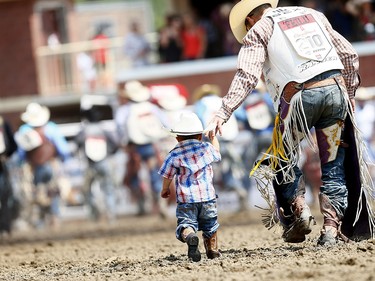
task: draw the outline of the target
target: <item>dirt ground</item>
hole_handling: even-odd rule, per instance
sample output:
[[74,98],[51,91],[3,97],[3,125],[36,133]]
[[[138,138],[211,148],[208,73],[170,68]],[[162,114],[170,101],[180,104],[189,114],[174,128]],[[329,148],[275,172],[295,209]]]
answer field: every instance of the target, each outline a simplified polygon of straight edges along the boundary
[[[317,217],[317,224],[306,242],[299,244],[285,244],[280,237],[281,229],[267,230],[261,223],[261,213],[255,210],[244,213],[219,214],[219,247],[223,256],[215,260],[208,260],[204,254],[200,262],[194,263],[187,259],[187,246],[174,237],[175,221],[173,215],[164,221],[157,216],[142,217],[128,216],[122,218],[112,225],[82,221],[64,222],[60,228],[52,231],[21,231],[13,233],[12,237],[3,237],[0,243],[0,280],[139,280],[297,280],[367,280],[375,280],[375,241],[371,240],[350,244],[342,244],[330,248],[315,246],[322,218]],[[200,250],[204,251],[203,243],[200,243]],[[313,210],[314,215],[318,216],[318,210]]]

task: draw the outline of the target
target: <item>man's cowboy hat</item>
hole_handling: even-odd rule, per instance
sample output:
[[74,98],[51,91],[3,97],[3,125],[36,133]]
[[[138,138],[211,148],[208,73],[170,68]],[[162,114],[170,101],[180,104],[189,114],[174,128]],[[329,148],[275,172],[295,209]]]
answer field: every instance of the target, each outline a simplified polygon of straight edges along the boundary
[[50,112],[48,108],[37,103],[31,102],[33,103],[28,104],[25,112],[21,114],[21,120],[29,125],[33,127],[40,127],[46,124],[49,120],[50,116]]
[[232,9],[229,16],[229,21],[231,29],[235,37],[240,44],[247,33],[245,23],[246,18],[249,13],[260,5],[269,3],[273,7],[271,8],[276,8],[279,1],[277,0],[242,0],[235,5]]
[[124,92],[126,97],[132,101],[137,102],[142,102],[148,100],[150,97],[150,92],[149,88],[143,85],[138,81],[134,80],[135,81],[130,81],[125,84],[125,87]]
[[193,94],[193,101],[196,101],[208,95],[215,95],[219,96],[221,95],[221,91],[219,86],[214,84],[203,84],[196,89]]
[[183,112],[180,116],[179,120],[178,120],[170,131],[172,134],[186,136],[191,135],[202,134],[204,131],[202,123],[196,114],[192,112]]

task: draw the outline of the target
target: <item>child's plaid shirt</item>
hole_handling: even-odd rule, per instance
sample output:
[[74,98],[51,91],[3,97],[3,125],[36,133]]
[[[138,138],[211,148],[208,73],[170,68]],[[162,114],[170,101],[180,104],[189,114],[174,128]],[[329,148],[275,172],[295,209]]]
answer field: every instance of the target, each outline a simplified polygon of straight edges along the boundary
[[221,157],[220,153],[211,143],[198,141],[200,140],[191,139],[180,142],[176,145],[174,149],[170,151],[158,173],[166,178],[171,179],[175,176],[176,196],[177,203],[189,203],[206,202],[215,199],[216,195],[213,183],[213,174],[212,163],[220,161]]

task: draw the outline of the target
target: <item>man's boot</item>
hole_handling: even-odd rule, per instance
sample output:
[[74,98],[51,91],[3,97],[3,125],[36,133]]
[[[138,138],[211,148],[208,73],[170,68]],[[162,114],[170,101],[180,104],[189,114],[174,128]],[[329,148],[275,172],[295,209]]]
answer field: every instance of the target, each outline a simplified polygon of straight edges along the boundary
[[[292,215],[288,216],[285,216],[282,208],[280,208],[281,221],[284,228],[284,231],[282,237],[285,242],[294,243],[300,243],[305,241],[305,235],[309,234],[312,230],[311,225],[316,223],[312,215],[309,207],[306,203],[304,193],[305,195],[305,184],[302,175],[299,180],[298,188],[296,197],[291,204]],[[291,223],[282,223],[288,221]]]
[[194,261],[195,262],[197,262],[201,260],[201,254],[199,250],[199,239],[197,235],[193,229],[189,227],[183,230],[181,236],[182,236],[182,240],[187,243],[188,247],[188,257]]
[[212,259],[217,258],[221,256],[221,254],[218,249],[218,243],[217,236],[217,232],[216,232],[209,238],[207,238],[203,236],[205,249],[206,250],[206,254],[209,259]]
[[324,217],[324,221],[322,231],[321,229],[321,234],[318,240],[318,245],[324,246],[333,245],[337,244],[338,236],[338,231],[340,224],[340,220],[335,210],[331,204],[329,198],[324,193],[319,193],[319,197],[320,209]]

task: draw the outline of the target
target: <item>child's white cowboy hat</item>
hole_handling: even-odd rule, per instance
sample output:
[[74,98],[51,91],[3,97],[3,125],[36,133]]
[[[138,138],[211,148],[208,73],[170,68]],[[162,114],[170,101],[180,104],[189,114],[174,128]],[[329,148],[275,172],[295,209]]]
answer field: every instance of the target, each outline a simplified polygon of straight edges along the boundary
[[21,120],[29,125],[33,127],[40,127],[46,124],[49,120],[50,116],[50,112],[48,108],[37,103],[33,102],[27,105],[26,110],[25,112],[21,114]]
[[180,116],[179,120],[175,123],[173,127],[170,131],[172,134],[177,135],[185,136],[192,135],[201,134],[205,132],[203,128],[202,122],[200,120],[196,114],[192,112],[183,112]]
[[149,88],[143,85],[138,81],[134,80],[135,81],[130,81],[125,84],[125,90],[124,88],[125,95],[126,97],[135,102],[140,102],[147,101],[150,97],[150,92]]
[[277,0],[242,0],[236,4],[232,9],[229,16],[229,21],[231,29],[235,37],[240,44],[247,33],[245,23],[245,19],[249,13],[260,5],[269,3],[273,7],[271,8],[276,8],[279,1]]

